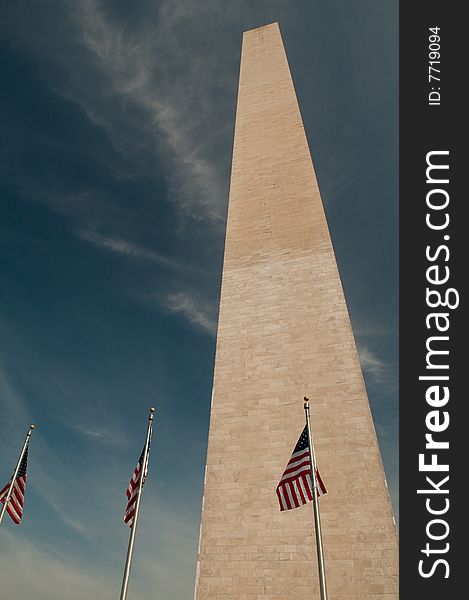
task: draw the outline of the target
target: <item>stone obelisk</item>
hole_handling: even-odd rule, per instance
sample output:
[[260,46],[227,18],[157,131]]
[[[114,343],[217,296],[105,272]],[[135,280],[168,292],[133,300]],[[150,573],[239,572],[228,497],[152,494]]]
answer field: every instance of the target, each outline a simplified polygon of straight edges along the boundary
[[316,552],[311,504],[280,514],[275,489],[304,425],[303,396],[309,395],[318,466],[329,492],[320,502],[329,597],[334,600],[397,599],[397,537],[380,454],[340,278],[304,129],[278,25],[273,24],[246,32],[243,40],[215,364],[210,426],[195,595],[196,600],[319,600]]

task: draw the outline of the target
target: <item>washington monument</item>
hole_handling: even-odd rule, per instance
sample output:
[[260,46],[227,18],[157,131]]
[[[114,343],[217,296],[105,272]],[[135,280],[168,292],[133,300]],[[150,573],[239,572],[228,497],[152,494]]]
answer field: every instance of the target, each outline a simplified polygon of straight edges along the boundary
[[398,599],[397,535],[379,449],[337,265],[305,133],[278,25],[273,24],[246,32],[243,39],[214,376],[210,426],[195,595],[195,600],[319,600],[315,542],[311,504],[280,513],[275,489],[304,425],[303,396],[309,395],[317,461],[328,492],[320,501],[329,600]]

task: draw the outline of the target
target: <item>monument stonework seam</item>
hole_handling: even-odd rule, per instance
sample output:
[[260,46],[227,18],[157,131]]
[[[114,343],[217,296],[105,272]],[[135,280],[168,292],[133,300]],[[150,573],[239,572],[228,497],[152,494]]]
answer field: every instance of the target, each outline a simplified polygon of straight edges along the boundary
[[398,599],[398,542],[383,467],[340,278],[303,125],[278,25],[273,24],[246,32],[243,39],[214,377],[195,595],[195,600],[291,600],[320,599],[311,504],[281,513],[274,491],[304,424],[303,395],[309,395],[318,466],[329,492],[320,502],[328,588],[330,600]]

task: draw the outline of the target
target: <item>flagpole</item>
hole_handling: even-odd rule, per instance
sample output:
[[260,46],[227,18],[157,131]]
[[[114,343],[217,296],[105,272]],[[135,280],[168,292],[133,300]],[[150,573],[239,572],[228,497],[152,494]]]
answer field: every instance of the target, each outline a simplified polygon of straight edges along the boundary
[[316,475],[316,462],[310,418],[309,398],[305,395],[304,400],[304,407],[308,434],[310,461],[311,465],[313,488],[313,509],[315,529],[319,577],[320,589],[320,594],[321,600],[327,600],[327,590],[323,548],[319,506],[318,497],[318,483]]
[[0,526],[1,526],[6,509],[11,497],[18,472],[24,455],[30,439],[32,433],[35,428],[35,424],[31,424],[25,438],[22,449],[12,476],[9,488],[1,509],[0,516]]
[[139,486],[135,509],[135,513],[131,528],[126,560],[121,591],[120,600],[126,600],[127,596],[129,577],[131,568],[134,545],[141,500],[143,486],[147,469],[148,462],[149,448],[152,432],[152,427],[155,409],[152,407],[149,414],[147,431],[141,475],[139,479]]

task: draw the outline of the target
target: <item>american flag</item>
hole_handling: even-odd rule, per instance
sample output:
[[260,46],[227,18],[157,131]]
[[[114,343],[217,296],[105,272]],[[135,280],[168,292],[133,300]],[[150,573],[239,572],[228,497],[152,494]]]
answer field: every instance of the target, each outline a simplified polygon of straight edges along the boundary
[[[132,528],[134,519],[140,481],[144,459],[144,454],[145,448],[144,448],[137,464],[135,468],[128,487],[126,491],[126,495],[128,500],[124,515],[124,522]],[[148,465],[147,461],[147,469],[143,476],[143,483],[145,483],[145,479],[147,475]]]
[[[26,477],[28,453],[28,447],[26,447],[13,487],[11,496],[7,504],[6,510],[16,525],[20,524],[23,514],[25,489],[26,485]],[[0,492],[0,501],[5,504],[6,499],[11,482],[11,480]]]
[[[311,479],[311,469],[309,451],[308,431],[306,426],[305,426],[295,447],[292,455],[276,489],[281,511],[293,509],[305,504],[313,499],[313,487]],[[327,491],[317,469],[316,470],[316,476],[318,484],[317,492],[318,496],[325,495]]]

